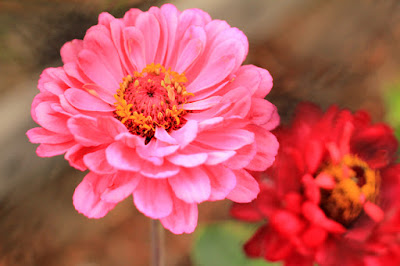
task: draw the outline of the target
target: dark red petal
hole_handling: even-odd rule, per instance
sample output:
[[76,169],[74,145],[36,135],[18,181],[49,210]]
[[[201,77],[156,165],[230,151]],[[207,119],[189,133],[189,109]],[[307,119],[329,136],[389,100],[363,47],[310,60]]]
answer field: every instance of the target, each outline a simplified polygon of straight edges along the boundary
[[254,202],[253,200],[253,202],[241,204],[233,204],[230,210],[230,214],[235,218],[245,221],[250,222],[255,222],[259,221],[263,219],[263,216],[257,208]]
[[356,131],[352,137],[350,143],[351,152],[357,155],[368,163],[370,167],[375,168],[381,168],[386,166],[394,161],[398,147],[398,144],[396,139],[391,128],[383,124],[377,124],[379,125],[372,126],[363,130]]
[[250,257],[260,257],[262,256],[265,233],[267,232],[267,227],[265,226],[261,226],[252,237],[244,246],[244,250],[246,254]]

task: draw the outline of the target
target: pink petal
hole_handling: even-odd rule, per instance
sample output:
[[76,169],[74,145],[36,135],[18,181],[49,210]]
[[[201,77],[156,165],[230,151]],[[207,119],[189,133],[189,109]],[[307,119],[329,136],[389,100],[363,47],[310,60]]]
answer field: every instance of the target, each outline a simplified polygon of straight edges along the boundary
[[194,204],[189,204],[174,197],[173,198],[173,210],[170,215],[164,218],[160,219],[161,222],[164,227],[172,232],[172,233],[177,234],[188,233],[188,234],[192,233],[195,229],[197,225],[198,213],[197,204],[193,203]]
[[75,116],[68,120],[68,127],[71,132],[74,136],[76,140],[80,143],[85,146],[95,146],[103,144],[112,142],[113,140],[112,136],[101,130],[98,126],[96,119],[91,117],[79,115]]
[[141,31],[135,27],[128,27],[123,30],[123,33],[125,52],[130,60],[130,63],[135,66],[137,71],[141,71],[146,65],[145,48],[145,40],[143,35]]
[[160,165],[156,165],[149,161],[145,161],[141,164],[141,168],[140,173],[144,176],[151,178],[159,179],[162,178],[166,178],[178,174],[180,170],[180,167],[171,163],[167,162],[169,161],[164,162]]
[[139,9],[135,8],[133,8],[129,10],[124,14],[123,20],[126,26],[134,26],[136,22],[137,16],[142,13],[144,12]]
[[253,159],[257,152],[256,145],[254,142],[253,144],[247,145],[235,151],[236,152],[235,156],[232,157],[223,164],[227,166],[231,169],[241,169],[247,167],[249,164]]
[[77,143],[74,141],[70,141],[68,142],[57,144],[40,144],[37,149],[36,152],[39,157],[50,157],[62,154],[68,151],[71,147],[75,145]]
[[88,78],[83,72],[78,65],[78,61],[72,61],[74,62],[69,62],[64,64],[63,69],[67,76],[72,80],[76,80],[76,86],[71,86],[74,87],[80,88],[80,85],[87,83],[93,83],[93,81]]
[[261,80],[258,88],[253,95],[253,97],[258,97],[265,98],[265,96],[269,93],[272,88],[273,84],[273,80],[272,77],[269,72],[265,69],[257,67],[258,72],[259,71],[261,78]]
[[69,62],[72,62],[77,61],[78,57],[78,53],[83,49],[83,42],[84,41],[76,39],[66,43],[62,46],[61,51],[60,51],[63,63],[65,64]]
[[98,128],[104,135],[108,136],[113,139],[117,137],[119,134],[128,132],[128,131],[124,125],[118,120],[111,116],[101,116],[97,117],[97,124]]
[[95,151],[97,149],[93,147],[86,147],[80,144],[75,145],[69,149],[65,155],[65,159],[68,161],[71,166],[81,171],[83,171],[87,170],[87,166],[84,164],[83,159],[84,155]]
[[106,26],[109,26],[110,23],[115,20],[115,17],[110,14],[106,12],[103,12],[99,14],[98,19],[99,24]]
[[[63,69],[63,67],[51,67],[44,70],[41,75],[38,83],[38,87],[41,92],[45,91],[46,89],[46,85],[51,84],[55,87],[57,87],[56,91],[52,89],[50,89],[50,92],[51,91],[57,95],[63,91],[78,84],[72,80],[68,78],[68,77]],[[47,90],[49,90],[49,89],[48,87]]]
[[184,109],[187,110],[202,110],[210,108],[221,102],[222,97],[220,96],[214,96],[207,98],[207,99],[195,101],[190,103],[184,104]]
[[210,180],[206,173],[200,168],[187,168],[189,169],[182,168],[180,172],[175,176],[168,179],[170,185],[176,196],[180,199],[188,203],[199,203],[207,200],[210,196],[211,189],[210,184]]
[[81,51],[78,57],[79,66],[85,74],[89,78],[94,81],[94,83],[106,89],[111,92],[115,91],[119,88],[119,84],[122,80],[123,76],[120,77],[120,79],[116,79],[105,64],[107,63],[102,62],[100,58],[92,51],[86,49]]
[[113,105],[115,102],[116,101],[113,95],[114,95],[113,92],[109,91],[106,89],[96,84],[87,83],[82,86],[83,90],[84,89],[88,92],[94,95],[102,100],[107,103],[111,105]]
[[178,59],[175,67],[175,71],[179,73],[185,72],[193,63],[203,51],[206,45],[206,34],[203,28],[198,26],[194,26],[189,27],[185,34],[180,42],[180,50],[177,56]]
[[46,92],[42,93],[40,93],[35,96],[32,103],[31,108],[31,115],[33,119],[36,123],[38,123],[38,119],[36,113],[36,108],[37,108],[39,104],[43,104],[45,102],[49,102],[48,104],[49,106],[51,102],[57,102],[58,98],[58,97],[50,93]]
[[161,32],[165,34],[165,39],[167,50],[165,55],[163,55],[164,59],[163,61],[160,60],[160,62],[164,62],[166,66],[171,66],[171,60],[176,58],[175,50],[176,51],[175,47],[176,43],[176,31],[178,24],[178,17],[180,13],[174,5],[170,4],[165,4],[160,8],[161,12],[161,16],[165,18],[165,24],[161,24]]
[[263,171],[272,165],[278,152],[279,144],[276,138],[273,134],[258,126],[249,126],[249,129],[254,133],[257,152],[253,159],[245,168],[254,171]]
[[198,125],[197,121],[189,120],[183,127],[178,130],[171,132],[170,136],[174,138],[179,144],[180,148],[184,148],[196,138],[198,131]]
[[264,129],[271,130],[275,128],[279,125],[280,119],[277,110],[276,106],[264,99],[256,98],[252,98],[251,104],[251,108],[249,112],[249,119],[255,124],[263,127]]
[[132,148],[144,146],[144,138],[136,135],[134,135],[128,132],[125,132],[121,133],[115,137],[115,140],[123,143],[127,146]]
[[106,112],[115,110],[115,107],[103,101],[99,98],[79,89],[72,88],[67,90],[66,90],[64,95],[71,105],[81,110],[92,111],[101,111]]
[[165,179],[155,180],[154,179],[142,178],[133,195],[134,197],[134,202],[139,211],[152,218],[157,219],[162,218],[168,216],[172,212],[173,204],[172,196],[169,185]]
[[63,114],[54,111],[51,107],[51,103],[47,102],[41,102],[43,103],[39,103],[35,109],[37,123],[47,130],[63,134],[68,133],[69,131],[66,124],[69,117]]
[[224,119],[223,117],[215,117],[201,121],[198,125],[199,125],[199,132],[200,132],[212,129],[216,127],[221,126],[221,123],[223,123]]
[[238,70],[240,66],[243,62],[247,55],[249,46],[247,38],[245,34],[237,28],[231,27],[230,27],[226,29],[217,34],[215,39],[213,41],[213,45],[217,44],[215,49],[218,49],[219,44],[225,42],[223,41],[229,40],[236,44],[236,47],[232,47],[231,49],[236,52],[235,53],[236,61],[234,71]]
[[182,166],[185,167],[193,167],[198,166],[206,162],[208,155],[205,153],[197,153],[195,154],[174,154],[170,156],[167,157],[167,160],[176,165]]
[[157,140],[160,140],[169,144],[178,144],[178,142],[172,137],[169,134],[163,127],[157,127],[156,130],[155,135],[154,135]]
[[103,217],[107,214],[109,210],[113,209],[116,203],[112,203],[106,202],[101,200],[100,196],[103,192],[108,186],[113,176],[105,175],[98,175],[92,172],[88,173],[82,181],[75,190],[73,197],[73,203],[75,208],[78,212],[83,214],[89,218],[99,218]]
[[55,82],[45,82],[40,88],[42,92],[49,92],[55,95],[59,95],[63,93],[64,92],[66,88],[64,88]]
[[196,141],[204,144],[218,149],[235,150],[240,148],[246,145],[253,143],[254,139],[254,134],[249,131],[241,129],[231,129],[227,131],[207,131],[203,132],[197,136]]
[[138,185],[142,178],[141,176],[131,172],[123,172],[119,171],[119,172],[115,174],[113,179],[111,183],[104,191],[101,195],[101,200],[111,203],[117,203],[123,200],[130,195],[131,195]]
[[146,12],[138,15],[136,19],[136,28],[142,32],[144,38],[145,50],[145,54],[146,64],[154,63],[154,60],[159,42],[160,36],[160,26],[155,16],[150,13]]
[[160,30],[160,34],[159,39],[158,46],[155,57],[154,62],[158,62],[162,64],[166,63],[165,62],[164,60],[167,54],[168,36],[168,27],[166,19],[162,13],[162,10],[159,8],[154,6],[149,9],[148,13],[154,15],[159,24]]
[[130,148],[119,142],[115,142],[108,146],[106,150],[106,157],[109,164],[118,169],[123,170],[136,172],[141,169],[142,160],[139,158],[134,149]]
[[85,50],[89,50],[95,53],[97,58],[97,62],[103,66],[112,76],[112,78],[118,82],[122,82],[122,78],[125,76],[123,72],[119,55],[111,39],[110,33],[110,29],[102,25],[97,25],[90,28],[85,35],[83,44]]
[[220,164],[228,160],[233,157],[236,153],[235,151],[213,151],[207,153],[207,159],[205,163],[207,165],[215,165]]
[[87,154],[83,157],[84,164],[92,171],[93,171],[100,174],[110,174],[115,172],[116,171],[108,162],[106,158],[106,154],[104,149],[100,149],[100,150]]
[[236,176],[236,185],[234,189],[228,194],[227,198],[235,202],[242,203],[246,203],[251,201],[256,198],[260,190],[258,183],[256,181],[247,171],[243,170],[237,170],[233,171]]
[[129,59],[125,49],[125,45],[123,37],[123,31],[125,27],[124,23],[120,20],[114,19],[109,23],[111,34],[111,38],[115,46],[120,58],[122,66],[122,70],[124,73],[124,75],[130,74],[134,72],[135,68],[131,63]]
[[268,71],[262,68],[257,67],[253,65],[245,65],[240,67],[237,73],[235,80],[238,84],[248,84],[248,88],[251,89],[251,93],[253,97],[258,98],[264,98],[270,91],[272,89],[273,83],[272,77]]
[[196,153],[204,153],[207,155],[207,159],[204,163],[204,164],[209,165],[216,165],[226,161],[231,158],[236,154],[236,151],[216,151],[213,148],[207,149],[204,148],[194,144],[192,144],[185,147],[185,151],[187,154]]
[[27,135],[31,143],[40,143],[55,144],[64,143],[73,140],[73,138],[71,134],[66,135],[52,132],[43,128],[39,127],[28,130]]
[[235,66],[236,57],[235,53],[238,48],[238,44],[233,40],[226,40],[226,41],[218,45],[214,50],[210,56],[206,64],[202,69],[198,76],[190,83],[188,87],[188,91],[195,93],[201,90],[212,86],[220,82],[224,79],[231,73]]
[[226,167],[221,165],[210,167],[206,167],[205,170],[210,180],[211,191],[210,196],[208,200],[213,201],[221,200],[225,199],[230,192],[236,185],[236,177],[234,173],[230,169]]
[[138,145],[136,149],[137,153],[142,159],[150,161],[153,161],[154,158],[162,159],[164,157],[174,153],[175,152],[179,149],[179,145],[173,145],[160,141],[151,141],[149,144],[140,146]]
[[214,116],[222,116],[226,118],[232,117],[237,118],[245,118],[248,114],[250,110],[251,106],[251,98],[246,88],[242,87],[238,87],[230,91],[223,96],[223,101],[222,99],[220,107],[216,106],[216,112]]

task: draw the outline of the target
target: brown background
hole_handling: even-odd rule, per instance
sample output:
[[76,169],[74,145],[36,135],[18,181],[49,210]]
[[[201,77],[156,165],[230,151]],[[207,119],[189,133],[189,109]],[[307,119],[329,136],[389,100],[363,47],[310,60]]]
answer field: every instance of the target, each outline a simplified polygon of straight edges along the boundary
[[[152,5],[160,5],[161,1],[139,0],[84,0],[78,1],[34,0],[0,0],[0,186],[0,265],[71,265],[84,266],[107,265],[149,265],[149,220],[135,209],[129,198],[101,220],[90,220],[74,211],[71,198],[74,190],[84,174],[69,167],[62,157],[41,159],[35,155],[35,145],[30,144],[25,135],[26,130],[35,126],[30,117],[30,105],[33,97],[37,92],[36,85],[40,73],[45,67],[61,65],[59,50],[63,43],[75,38],[82,38],[87,28],[96,23],[98,12],[105,10],[120,18],[129,7],[138,7],[145,10]],[[278,106],[283,122],[287,122],[297,103],[306,100],[316,102],[325,108],[334,103],[352,110],[363,108],[369,110],[376,121],[382,119],[385,113],[381,97],[385,89],[399,77],[400,59],[400,2],[396,0],[315,1],[309,0],[247,0],[172,0],[181,9],[197,6],[207,11],[215,18],[227,20],[230,24],[243,30],[249,38],[250,50],[246,63],[252,63],[268,69],[274,77],[274,87],[268,99]],[[167,265],[190,265],[190,251],[193,235],[175,236],[167,232]],[[228,219],[229,202],[224,201],[215,203],[207,203],[200,206],[200,225]]]

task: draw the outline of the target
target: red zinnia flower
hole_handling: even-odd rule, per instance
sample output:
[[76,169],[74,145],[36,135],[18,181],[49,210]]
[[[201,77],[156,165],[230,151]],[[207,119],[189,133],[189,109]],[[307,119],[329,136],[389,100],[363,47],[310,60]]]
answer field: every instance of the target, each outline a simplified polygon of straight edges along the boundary
[[263,257],[270,261],[284,261],[286,265],[311,265],[315,262],[321,265],[400,265],[400,164],[395,164],[395,155],[398,145],[391,128],[383,124],[371,124],[369,115],[362,111],[352,114],[348,111],[332,107],[324,114],[319,108],[308,103],[299,106],[291,126],[278,128],[275,132],[280,143],[280,148],[275,162],[272,167],[259,176],[261,191],[257,199],[251,203],[234,205],[231,211],[234,217],[247,221],[258,221],[264,218],[268,220],[245,245],[245,252],[252,257]]
[[132,194],[136,208],[149,217],[160,220],[164,227],[177,234],[193,232],[197,224],[198,204],[205,201],[215,201],[227,198],[237,202],[251,202],[259,192],[258,184],[247,171],[263,171],[272,164],[278,148],[276,138],[269,132],[280,122],[275,106],[264,99],[272,87],[272,79],[268,71],[251,65],[241,66],[248,52],[248,40],[240,30],[231,27],[224,21],[212,20],[206,12],[196,9],[191,9],[180,12],[173,5],[167,4],[160,8],[154,7],[146,12],[131,8],[120,20],[107,13],[100,14],[99,23],[88,30],[83,40],[74,40],[65,44],[61,49],[62,67],[46,69],[41,76],[38,87],[40,91],[32,103],[32,117],[41,126],[30,130],[27,134],[31,142],[40,143],[36,153],[40,156],[47,157],[63,154],[72,166],[80,170],[90,170],[75,191],[73,198],[75,208],[89,218],[101,218],[119,202]]

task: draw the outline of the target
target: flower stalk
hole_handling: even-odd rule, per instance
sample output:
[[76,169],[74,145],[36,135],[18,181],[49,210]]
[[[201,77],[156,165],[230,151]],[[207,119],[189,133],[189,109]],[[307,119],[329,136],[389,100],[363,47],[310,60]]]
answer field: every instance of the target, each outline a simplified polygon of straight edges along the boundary
[[151,220],[151,233],[150,231],[151,237],[151,265],[154,266],[165,266],[164,255],[164,232],[163,228],[158,220],[152,219]]

